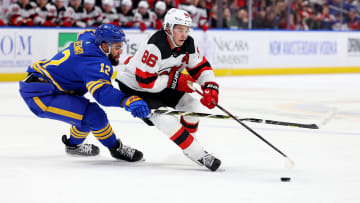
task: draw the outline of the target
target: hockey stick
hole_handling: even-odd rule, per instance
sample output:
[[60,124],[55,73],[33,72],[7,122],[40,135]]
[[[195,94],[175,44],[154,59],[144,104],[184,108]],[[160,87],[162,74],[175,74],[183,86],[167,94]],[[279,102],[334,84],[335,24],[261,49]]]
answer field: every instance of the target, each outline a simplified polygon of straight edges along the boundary
[[[315,129],[319,129],[318,125],[314,124],[305,124],[289,122],[278,121],[272,120],[268,120],[256,118],[239,118],[237,117],[238,120],[243,121],[247,121],[251,122],[269,124],[285,126],[294,127],[304,128]],[[197,117],[202,117],[220,119],[229,119],[232,117],[227,115],[213,114],[194,112],[177,111],[167,110],[156,110],[152,113],[164,114],[171,115],[179,115]]]
[[[286,158],[286,164],[285,164],[288,168],[292,168],[294,166],[294,162],[284,153],[260,135],[237,118],[224,108],[218,104],[217,104],[214,102],[212,102],[214,105],[226,114],[232,118],[260,139],[280,154],[285,158]],[[193,86],[193,83],[189,81],[188,84],[189,87],[197,93],[202,96],[203,96],[203,93],[201,92]]]

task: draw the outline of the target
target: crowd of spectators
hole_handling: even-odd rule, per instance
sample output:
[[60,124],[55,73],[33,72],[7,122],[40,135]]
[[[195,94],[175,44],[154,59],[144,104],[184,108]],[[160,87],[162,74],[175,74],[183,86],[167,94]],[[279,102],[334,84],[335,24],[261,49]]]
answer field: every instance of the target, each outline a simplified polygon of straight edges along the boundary
[[[280,29],[303,30],[360,30],[360,0],[290,0],[290,7],[287,0],[254,0],[250,1],[246,0],[0,0],[0,26],[23,26],[78,27],[95,27],[103,23],[109,23],[124,27],[137,27],[142,31],[148,28],[161,29],[164,15],[168,9],[175,7],[180,8],[188,11],[193,19],[193,27],[201,29],[205,31],[210,28],[215,28],[222,24],[221,28],[240,29]],[[218,4],[222,7],[219,13]],[[221,12],[221,18],[217,16]],[[221,19],[222,23],[217,22]],[[252,1],[252,5],[248,4]]]

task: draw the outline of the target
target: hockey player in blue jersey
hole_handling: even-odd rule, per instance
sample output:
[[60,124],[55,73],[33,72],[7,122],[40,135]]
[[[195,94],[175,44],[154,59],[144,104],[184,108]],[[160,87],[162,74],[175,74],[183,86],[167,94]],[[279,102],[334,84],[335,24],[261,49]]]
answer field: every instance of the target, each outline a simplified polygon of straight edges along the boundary
[[94,156],[99,154],[99,148],[92,144],[84,144],[83,142],[90,132],[105,146],[109,148],[111,154],[114,158],[132,162],[141,160],[143,156],[142,152],[125,145],[116,136],[107,118],[106,114],[103,110],[97,103],[91,102],[83,96],[88,91],[100,105],[107,106],[123,107],[135,117],[145,118],[149,113],[147,104],[142,99],[135,95],[126,95],[117,89],[113,88],[111,81],[111,77],[113,73],[113,69],[112,65],[117,65],[122,51],[122,46],[125,39],[125,35],[119,27],[109,24],[103,24],[95,30],[87,30],[79,34],[77,41],[72,43],[66,48],[55,55],[52,59],[39,61],[29,66],[27,70],[28,75],[25,80],[20,82],[20,93],[30,110],[39,117],[59,120],[71,124],[70,133],[70,137],[63,135],[62,140],[65,145],[66,152],[73,155]]

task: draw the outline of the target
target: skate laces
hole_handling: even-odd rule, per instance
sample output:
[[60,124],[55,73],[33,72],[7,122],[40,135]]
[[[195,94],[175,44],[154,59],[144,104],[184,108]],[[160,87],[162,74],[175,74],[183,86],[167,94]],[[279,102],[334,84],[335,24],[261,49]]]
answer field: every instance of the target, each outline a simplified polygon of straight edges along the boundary
[[78,149],[80,149],[78,150],[82,153],[91,154],[92,150],[93,149],[91,144],[81,144]]
[[134,155],[136,150],[128,146],[124,145],[123,144],[120,148],[119,146],[119,150],[118,150],[121,154],[130,158],[132,158]]
[[215,157],[210,154],[208,154],[206,155],[199,160],[199,161],[207,167],[211,167],[214,161]]

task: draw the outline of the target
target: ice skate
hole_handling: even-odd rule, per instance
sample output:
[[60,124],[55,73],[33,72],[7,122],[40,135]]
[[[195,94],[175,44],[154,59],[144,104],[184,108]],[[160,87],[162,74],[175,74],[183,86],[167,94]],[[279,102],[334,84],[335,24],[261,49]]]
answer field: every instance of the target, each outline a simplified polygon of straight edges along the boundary
[[114,149],[109,149],[111,154],[114,158],[119,159],[130,162],[135,162],[141,160],[143,156],[143,154],[142,152],[138,150],[122,144],[121,141],[118,140],[117,144]]
[[67,154],[73,155],[84,156],[95,156],[99,154],[99,149],[96,145],[90,144],[81,144],[73,146],[69,145],[69,140],[66,135],[63,135],[62,137],[62,141],[65,145],[66,146],[65,150]]
[[221,161],[212,155],[207,153],[207,154],[198,160],[198,162],[202,165],[206,167],[210,170],[212,171],[216,171],[219,167],[221,165]]
[[207,168],[212,171],[216,171],[219,167],[221,165],[221,161],[214,156],[210,154],[205,151],[203,152],[206,154],[199,159],[198,160],[194,158],[188,154],[184,152],[185,155],[190,159],[196,163],[201,166],[205,166]]

